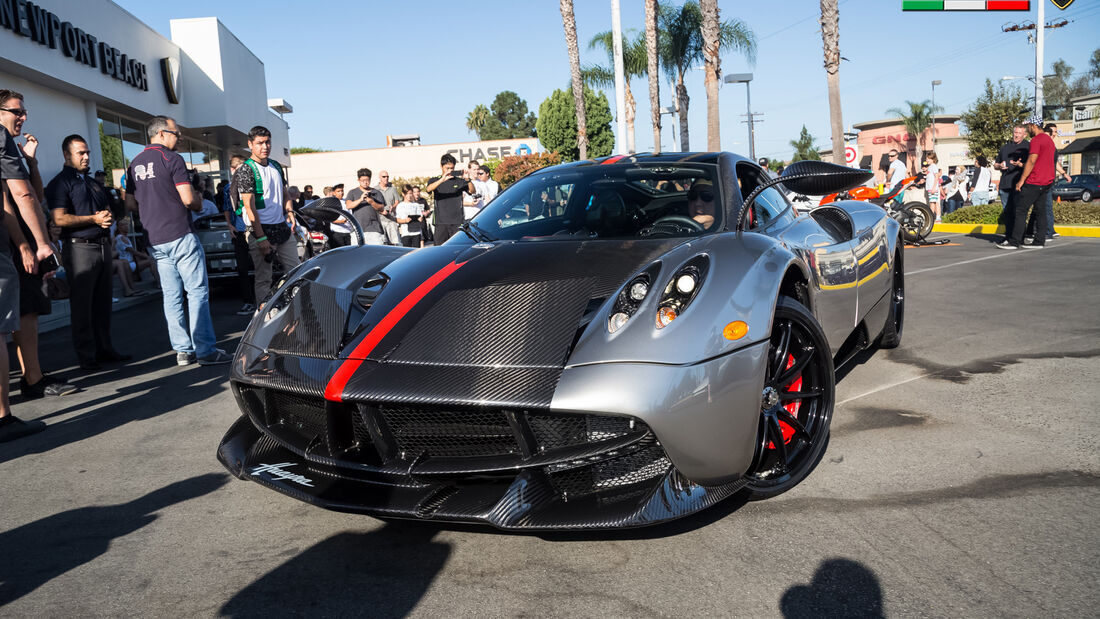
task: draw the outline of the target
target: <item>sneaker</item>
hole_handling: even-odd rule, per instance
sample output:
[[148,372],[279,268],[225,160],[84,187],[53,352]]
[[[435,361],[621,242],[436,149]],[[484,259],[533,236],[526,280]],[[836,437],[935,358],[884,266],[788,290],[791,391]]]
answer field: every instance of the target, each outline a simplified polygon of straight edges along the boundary
[[212,356],[197,359],[200,365],[211,365],[226,364],[231,362],[232,356],[228,354],[223,349],[216,349]]
[[243,316],[248,316],[253,314],[256,309],[253,304],[249,303],[244,303],[241,307],[236,313],[236,315]]
[[1015,250],[1020,247],[1012,243],[1008,239],[1000,242],[995,245],[998,249],[1011,250]]
[[177,352],[177,366],[186,366],[195,363],[196,357],[194,353],[181,352]]
[[44,374],[42,379],[33,385],[29,384],[25,378],[20,377],[20,391],[24,398],[29,400],[41,398],[45,396],[56,397],[68,395],[80,390],[79,388],[47,374]]
[[46,428],[46,423],[39,420],[23,421],[10,414],[4,417],[0,417],[0,442],[4,442],[39,432]]
[[1058,238],[1061,236],[1060,233],[1054,232],[1050,238]]
[[1025,236],[1023,240],[1025,244],[1029,244],[1034,242],[1034,237],[1029,235],[1030,236]]
[[1044,244],[1041,244],[1032,243],[1028,244],[1022,245],[1019,247],[1022,249],[1040,249],[1044,247]]

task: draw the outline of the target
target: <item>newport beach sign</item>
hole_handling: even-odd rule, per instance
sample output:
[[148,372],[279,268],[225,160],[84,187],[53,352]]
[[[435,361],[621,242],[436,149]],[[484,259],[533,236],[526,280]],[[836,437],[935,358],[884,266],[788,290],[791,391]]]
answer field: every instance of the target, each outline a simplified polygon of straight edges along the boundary
[[6,29],[52,49],[59,49],[63,55],[92,68],[99,68],[103,73],[143,91],[148,91],[148,82],[145,64],[130,58],[118,49],[75,26],[70,21],[64,21],[54,13],[26,0],[0,0],[0,28]]

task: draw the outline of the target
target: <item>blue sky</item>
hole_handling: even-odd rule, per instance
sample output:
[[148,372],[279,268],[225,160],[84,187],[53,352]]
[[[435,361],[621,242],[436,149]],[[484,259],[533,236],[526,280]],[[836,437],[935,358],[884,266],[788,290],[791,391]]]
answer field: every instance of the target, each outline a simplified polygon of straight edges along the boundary
[[[535,110],[553,90],[567,86],[570,72],[557,0],[483,0],[467,3],[408,0],[401,2],[326,0],[306,3],[277,0],[237,2],[198,0],[182,3],[117,0],[118,4],[168,37],[169,19],[216,16],[266,64],[268,96],[285,98],[295,109],[288,117],[292,145],[338,150],[384,146],[387,134],[419,133],[425,145],[477,139],[465,128],[465,116],[477,103],[490,104],[498,91],[514,90]],[[1003,33],[1002,24],[1036,20],[1038,2],[1046,2],[1046,20],[1071,19],[1069,27],[1046,31],[1046,73],[1054,61],[1062,57],[1079,72],[1086,70],[1091,51],[1100,46],[1100,0],[1078,0],[1063,12],[1047,0],[1031,0],[1031,12],[902,12],[902,0],[842,0],[840,6],[842,68],[840,78],[845,125],[889,116],[885,110],[931,97],[931,80],[943,80],[934,97],[947,113],[962,113],[982,91],[984,78],[1034,74],[1034,49],[1023,32]],[[722,57],[724,73],[753,72],[752,108],[764,117],[756,129],[756,155],[790,158],[790,144],[804,123],[821,147],[828,145],[828,103],[818,18],[819,0],[719,0],[722,17],[741,19],[757,34],[759,50],[755,67],[733,52]],[[720,90],[722,149],[748,154],[744,86],[730,84]],[[583,63],[607,62],[600,50],[587,50],[587,40],[611,27],[609,0],[574,0]],[[700,151],[706,146],[705,101],[702,71],[689,74],[691,147]],[[639,152],[653,147],[646,81],[638,78],[632,85],[638,101],[636,143]],[[644,6],[640,0],[621,0],[623,29],[643,30]],[[668,78],[662,77],[661,104],[669,105]],[[666,115],[664,150],[674,149]],[[1015,82],[1032,94],[1030,81]]]

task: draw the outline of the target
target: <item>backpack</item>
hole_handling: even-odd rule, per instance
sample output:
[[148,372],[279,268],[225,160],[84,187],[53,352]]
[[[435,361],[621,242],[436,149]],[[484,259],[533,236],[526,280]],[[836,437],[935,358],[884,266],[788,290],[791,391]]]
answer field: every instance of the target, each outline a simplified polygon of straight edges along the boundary
[[[263,198],[263,183],[257,163],[253,159],[247,158],[244,163],[253,171],[255,186],[255,207],[257,210],[265,208],[265,204]],[[273,166],[278,173],[281,179],[285,180],[285,176],[281,165],[273,159],[269,158],[267,163]],[[243,202],[238,195],[238,202],[234,210],[237,215],[241,216],[243,212]]]

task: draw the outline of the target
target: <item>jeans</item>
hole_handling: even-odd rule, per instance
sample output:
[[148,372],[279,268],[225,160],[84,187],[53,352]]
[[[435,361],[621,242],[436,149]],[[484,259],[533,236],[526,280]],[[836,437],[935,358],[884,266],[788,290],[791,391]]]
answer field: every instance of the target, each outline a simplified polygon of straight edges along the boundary
[[[1052,185],[1041,185],[1026,184],[1015,196],[1013,207],[1015,211],[1015,218],[1013,226],[1013,232],[1009,239],[1011,243],[1018,246],[1022,244],[1026,226],[1029,208],[1034,214],[1036,222],[1036,230],[1045,230],[1047,227],[1045,201],[1051,190]],[[1045,245],[1045,235],[1039,234],[1034,237],[1033,245]]]
[[962,207],[963,199],[956,197],[950,197],[945,200],[945,202],[943,214],[947,214],[951,213]]
[[[1047,238],[1053,238],[1055,231],[1054,225],[1053,204],[1054,199],[1052,190],[1047,193],[1045,206],[1048,230],[1046,234]],[[1026,236],[1035,236],[1035,218],[1036,220],[1035,210],[1033,210],[1028,220]]]
[[971,199],[972,205],[985,205],[989,203],[989,194],[987,190],[985,191],[974,191],[971,195]]
[[1004,226],[1005,230],[1005,238],[1009,239],[1012,235],[1013,226],[1015,218],[1013,199],[1015,192],[1011,190],[999,189],[999,195],[1003,208],[998,222]]
[[[156,260],[163,293],[163,306],[172,348],[178,352],[193,353],[200,358],[212,357],[216,351],[216,340],[209,308],[209,294],[204,251],[195,234],[190,233],[179,239],[166,243],[151,246],[152,257]],[[183,292],[187,293],[189,326],[185,318]]]

